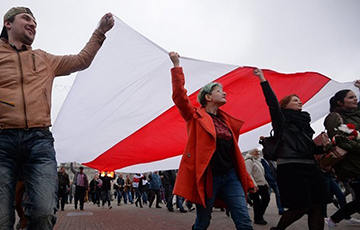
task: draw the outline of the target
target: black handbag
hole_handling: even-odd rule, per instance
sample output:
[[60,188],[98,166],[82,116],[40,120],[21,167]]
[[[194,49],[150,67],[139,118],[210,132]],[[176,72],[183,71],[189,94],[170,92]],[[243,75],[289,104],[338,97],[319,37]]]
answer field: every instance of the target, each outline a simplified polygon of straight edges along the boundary
[[275,136],[273,128],[270,132],[270,136],[267,137],[261,136],[259,140],[259,145],[260,143],[263,147],[262,151],[263,153],[263,155],[266,160],[275,161],[276,161],[278,157],[278,153],[283,143],[282,138],[283,130],[285,125],[285,121],[280,128],[278,135],[276,135]]
[[278,154],[277,154],[280,148],[281,144],[281,137],[279,136],[275,136],[271,133],[273,133],[273,129],[272,131],[271,129],[270,136],[267,137],[261,136],[259,142],[263,147],[262,151],[263,153],[264,158],[267,160],[276,161],[278,157]]

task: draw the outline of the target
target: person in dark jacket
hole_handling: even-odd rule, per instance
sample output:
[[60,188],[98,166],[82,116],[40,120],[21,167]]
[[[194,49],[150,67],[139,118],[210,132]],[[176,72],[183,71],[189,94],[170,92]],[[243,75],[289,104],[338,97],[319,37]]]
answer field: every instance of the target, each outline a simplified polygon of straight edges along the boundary
[[102,202],[102,206],[103,208],[106,202],[108,203],[108,208],[111,209],[112,209],[111,202],[110,192],[111,188],[111,181],[115,179],[115,174],[114,177],[111,177],[107,174],[109,173],[105,171],[104,173],[100,175],[100,179],[102,180],[101,192]]
[[169,212],[174,212],[173,203],[172,204],[173,196],[173,190],[176,178],[176,171],[174,170],[167,170],[162,172],[163,180],[163,184],[165,192],[165,199],[167,204],[166,206]]
[[283,214],[276,227],[270,228],[273,230],[283,230],[299,219],[305,214],[308,214],[308,229],[313,230],[324,229],[324,221],[322,213],[322,205],[331,202],[331,196],[326,186],[325,181],[315,163],[314,154],[319,154],[323,153],[322,147],[317,147],[312,139],[314,132],[310,125],[311,118],[309,114],[302,110],[302,103],[299,97],[294,94],[284,97],[279,103],[267,80],[265,78],[263,72],[259,69],[254,69],[254,73],[259,79],[270,113],[274,135],[281,138],[281,146],[277,154],[277,179],[280,192],[282,205],[288,209]]
[[[348,216],[350,216],[356,212],[360,212],[360,142],[358,138],[351,139],[349,138],[344,138],[338,139],[334,136],[345,136],[339,131],[338,127],[342,124],[354,124],[356,134],[360,129],[360,109],[357,96],[352,90],[341,90],[334,95],[330,100],[330,114],[325,119],[324,124],[330,138],[335,138],[337,145],[341,148],[345,149],[347,152],[343,160],[334,166],[335,172],[340,180],[349,181],[349,184],[355,194],[355,199],[339,209],[338,211],[325,221],[329,229],[335,228],[335,223],[338,223]],[[360,80],[355,80],[355,86],[360,89]],[[359,226],[359,222],[355,224],[353,220],[350,224]]]
[[124,189],[125,180],[123,178],[123,174],[121,173],[119,173],[117,178],[114,184],[114,188],[116,189],[115,194],[117,194],[117,205],[120,206],[121,202],[121,200],[124,196],[124,200],[125,202]]
[[66,198],[68,194],[70,187],[70,182],[68,174],[65,171],[65,167],[60,167],[59,171],[58,172],[58,179],[59,183],[58,192],[58,206],[59,208],[59,203],[61,199],[61,210],[64,211],[65,204],[67,199]]
[[157,171],[155,171],[149,174],[150,184],[150,194],[149,205],[150,209],[155,198],[156,195],[156,208],[161,208],[160,203],[161,198],[160,197],[160,190],[162,187],[161,179]]
[[276,180],[276,167],[272,161],[269,161],[263,158],[261,158],[261,162],[264,168],[265,172],[265,176],[266,180],[273,191],[275,193],[276,201],[277,206],[279,215],[281,215],[284,213],[284,209],[281,204],[280,194]]
[[102,184],[102,180],[100,179],[98,174],[95,174],[93,180],[91,180],[90,185],[90,189],[91,199],[94,205],[97,204],[97,206],[100,206],[101,188]]

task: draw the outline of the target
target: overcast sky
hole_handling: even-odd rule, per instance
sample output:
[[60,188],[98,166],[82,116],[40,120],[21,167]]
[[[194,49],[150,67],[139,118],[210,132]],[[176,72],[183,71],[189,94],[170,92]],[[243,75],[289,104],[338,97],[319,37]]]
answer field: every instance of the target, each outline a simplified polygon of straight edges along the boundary
[[[360,77],[360,51],[359,47],[360,35],[360,1],[356,0],[258,0],[183,0],[179,1],[161,0],[103,0],[63,0],[59,1],[47,0],[33,0],[21,1],[13,0],[0,2],[1,16],[12,6],[27,6],[33,11],[38,23],[37,33],[33,48],[40,48],[52,54],[69,54],[78,53],[86,43],[101,17],[107,12],[111,12],[134,29],[168,51],[176,50],[183,56],[216,62],[247,66],[256,66],[286,73],[310,71],[316,71],[340,82],[351,81]],[[68,90],[71,86],[75,75],[69,77],[58,78],[54,83],[52,116],[54,121]]]

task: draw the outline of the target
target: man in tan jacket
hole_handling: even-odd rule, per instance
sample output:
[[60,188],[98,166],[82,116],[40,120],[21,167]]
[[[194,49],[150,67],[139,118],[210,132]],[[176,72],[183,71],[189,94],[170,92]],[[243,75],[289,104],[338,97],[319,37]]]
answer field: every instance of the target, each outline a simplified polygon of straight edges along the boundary
[[55,56],[42,50],[32,50],[31,46],[36,34],[37,23],[33,14],[29,8],[23,7],[12,7],[4,16],[4,25],[0,37],[0,157],[0,229],[12,229],[15,221],[13,204],[14,200],[15,187],[19,172],[23,173],[27,192],[29,196],[25,208],[27,216],[29,220],[27,229],[53,229],[56,220],[55,213],[56,209],[57,173],[57,166],[52,134],[49,130],[51,123],[50,117],[52,84],[55,77],[69,74],[89,67],[97,52],[105,39],[105,33],[113,27],[114,19],[111,13],[105,14],[101,19],[99,25],[82,51],[76,55]]

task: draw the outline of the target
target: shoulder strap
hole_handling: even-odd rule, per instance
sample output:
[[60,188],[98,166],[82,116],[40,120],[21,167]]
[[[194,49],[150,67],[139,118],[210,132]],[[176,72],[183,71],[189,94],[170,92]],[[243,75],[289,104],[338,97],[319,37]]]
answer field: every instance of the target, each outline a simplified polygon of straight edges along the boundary
[[[275,136],[281,138],[281,136],[282,136],[286,121],[284,121],[281,125],[278,133],[275,133],[275,132],[273,128],[270,132],[270,136],[274,136],[275,138]],[[278,135],[275,135],[276,134]]]
[[343,119],[339,113],[335,112],[341,124],[344,124]]

